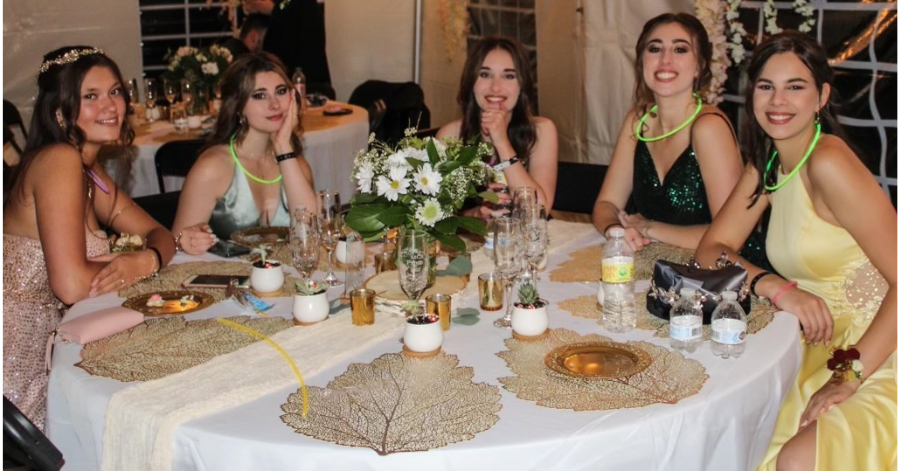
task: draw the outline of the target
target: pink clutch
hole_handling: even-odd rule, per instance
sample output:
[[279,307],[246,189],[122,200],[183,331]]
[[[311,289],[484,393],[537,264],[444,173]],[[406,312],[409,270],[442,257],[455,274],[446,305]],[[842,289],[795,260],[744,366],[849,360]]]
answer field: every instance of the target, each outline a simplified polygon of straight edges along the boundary
[[49,369],[52,344],[57,336],[65,342],[84,344],[107,337],[126,330],[139,324],[144,321],[144,315],[137,311],[123,307],[117,306],[81,316],[70,321],[62,322],[48,340],[46,360]]

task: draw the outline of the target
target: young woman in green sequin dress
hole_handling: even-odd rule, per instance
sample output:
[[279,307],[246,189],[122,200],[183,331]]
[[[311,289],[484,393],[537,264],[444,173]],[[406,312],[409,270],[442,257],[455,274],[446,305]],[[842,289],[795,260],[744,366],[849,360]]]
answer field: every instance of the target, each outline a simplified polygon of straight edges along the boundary
[[653,240],[691,249],[695,249],[708,226],[725,202],[740,177],[742,162],[734,133],[728,118],[714,106],[703,103],[697,94],[710,80],[711,45],[703,25],[692,15],[681,13],[659,15],[646,23],[636,46],[636,84],[633,109],[625,117],[612,157],[607,175],[595,204],[592,221],[605,237],[611,227],[620,226],[626,228],[626,240],[634,250],[640,250]]

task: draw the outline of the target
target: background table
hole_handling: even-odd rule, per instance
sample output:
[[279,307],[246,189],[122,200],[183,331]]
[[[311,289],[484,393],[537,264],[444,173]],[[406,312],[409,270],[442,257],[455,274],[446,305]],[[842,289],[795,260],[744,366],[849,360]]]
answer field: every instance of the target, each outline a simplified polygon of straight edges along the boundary
[[[467,441],[427,452],[401,453],[380,457],[371,449],[339,446],[300,435],[280,421],[281,407],[295,386],[214,415],[185,423],[175,434],[173,470],[298,470],[328,469],[417,470],[527,469],[544,470],[680,470],[737,470],[754,468],[767,448],[780,404],[800,365],[799,330],[795,316],[777,312],[774,321],[760,332],[747,338],[745,352],[740,358],[724,360],[713,356],[708,341],[691,357],[703,363],[710,377],[700,392],[673,405],[659,404],[641,408],[594,412],[549,409],[520,399],[500,386],[502,408],[497,425]],[[51,439],[63,450],[67,463],[65,470],[94,470],[101,451],[105,411],[111,395],[129,384],[90,375],[73,365],[80,360],[78,345],[58,345],[50,378],[48,405],[48,431]],[[480,321],[471,327],[454,324],[444,337],[443,351],[459,356],[460,366],[474,367],[474,381],[500,385],[497,378],[511,375],[504,361],[496,356],[512,333],[491,324],[500,313],[482,313]],[[625,334],[612,334],[599,327],[595,321],[574,316],[558,308],[554,302],[596,292],[596,283],[553,283],[545,272],[539,285],[543,297],[550,299],[550,328],[564,327],[583,334],[598,333],[619,340],[643,340],[668,347],[668,339],[654,338],[649,331],[635,330]],[[77,303],[68,315],[73,317],[123,302],[111,294]],[[400,351],[400,343],[394,338],[377,344],[351,361],[367,363],[385,353]],[[594,231],[550,258],[547,270],[553,269],[573,251],[603,239]],[[235,303],[226,302],[187,316],[189,320],[241,314]],[[323,386],[346,370],[349,360],[306,379],[308,385]],[[290,318],[291,299],[278,298],[274,312]],[[341,322],[351,329],[349,313],[341,313],[326,322]],[[477,296],[468,296],[459,305],[477,307]],[[179,254],[176,263],[198,259]],[[201,259],[219,259],[206,253]]]
[[[350,198],[356,191],[356,186],[350,178],[353,160],[358,151],[367,147],[369,129],[368,114],[364,108],[343,103],[329,102],[352,110],[351,114],[339,116],[323,116],[324,106],[310,109],[304,114],[302,124],[304,128],[303,143],[303,153],[312,168],[317,190],[336,189],[341,192],[343,202],[349,202]],[[197,131],[177,133],[169,121],[158,121],[151,124],[141,124],[135,130],[134,148],[128,153],[134,157],[129,166],[124,162],[122,168],[129,172],[129,179],[116,178],[122,186],[127,189],[130,196],[135,197],[158,194],[159,190],[154,157],[160,146],[169,141],[201,138]],[[167,177],[165,183],[168,191],[177,191],[183,186],[184,178]],[[106,168],[114,178],[119,166],[115,159],[123,157],[119,154],[106,161]]]

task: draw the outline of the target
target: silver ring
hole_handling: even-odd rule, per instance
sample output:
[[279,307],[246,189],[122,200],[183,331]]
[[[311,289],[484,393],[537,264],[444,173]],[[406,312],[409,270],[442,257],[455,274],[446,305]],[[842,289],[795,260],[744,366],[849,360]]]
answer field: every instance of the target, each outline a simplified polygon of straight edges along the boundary
[[125,280],[124,279],[120,279],[119,281],[120,285],[124,285],[125,284]]

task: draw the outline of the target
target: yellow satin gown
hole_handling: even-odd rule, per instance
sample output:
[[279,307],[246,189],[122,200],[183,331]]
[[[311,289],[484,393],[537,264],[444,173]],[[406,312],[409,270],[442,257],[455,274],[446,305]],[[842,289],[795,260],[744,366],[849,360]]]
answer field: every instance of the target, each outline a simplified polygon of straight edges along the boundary
[[[772,212],[767,239],[767,253],[773,266],[786,279],[798,282],[800,288],[818,296],[826,302],[834,320],[833,347],[845,348],[856,343],[864,333],[879,308],[887,289],[887,283],[867,258],[849,232],[822,219],[817,214],[798,174],[771,195]],[[869,377],[849,399],[818,416],[817,423],[816,470],[848,471],[852,470],[869,471],[896,469],[897,449],[897,386],[895,353]],[[828,346],[804,344],[801,369],[780,410],[771,444],[759,469],[774,471],[777,456],[782,446],[797,433],[801,416],[809,400],[832,376],[825,363],[831,357]]]

